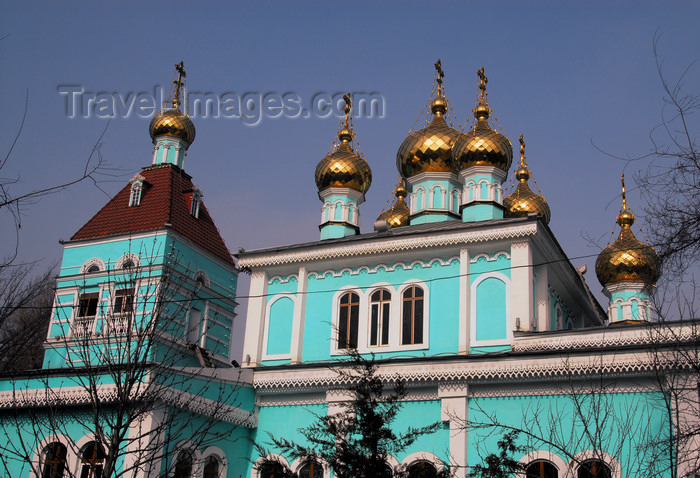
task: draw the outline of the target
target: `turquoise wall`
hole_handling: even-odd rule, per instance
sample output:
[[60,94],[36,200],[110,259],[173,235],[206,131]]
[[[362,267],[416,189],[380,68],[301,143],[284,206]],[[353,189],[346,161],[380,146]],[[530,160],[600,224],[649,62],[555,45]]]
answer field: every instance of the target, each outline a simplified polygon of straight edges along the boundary
[[[661,395],[657,393],[620,393],[600,394],[595,392],[572,395],[473,398],[469,400],[469,419],[473,424],[469,431],[468,458],[469,466],[482,463],[486,454],[498,451],[497,442],[505,432],[493,427],[478,428],[474,425],[495,422],[506,426],[525,430],[541,440],[528,439],[525,433],[520,433],[519,444],[527,447],[527,452],[537,450],[550,451],[568,463],[571,457],[588,450],[603,450],[620,462],[623,477],[653,476],[647,472],[655,467],[664,468],[669,463],[664,456],[658,456],[659,450],[654,446],[660,439],[663,443],[667,429],[667,418],[661,406]],[[520,459],[524,453],[520,453],[515,459]]]

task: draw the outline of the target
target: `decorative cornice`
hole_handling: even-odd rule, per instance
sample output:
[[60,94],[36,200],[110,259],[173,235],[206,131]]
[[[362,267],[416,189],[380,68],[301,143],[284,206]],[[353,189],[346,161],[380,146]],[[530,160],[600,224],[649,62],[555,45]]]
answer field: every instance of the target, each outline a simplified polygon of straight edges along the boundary
[[357,275],[364,271],[369,274],[375,273],[382,268],[389,272],[394,271],[397,267],[401,267],[405,270],[410,270],[417,266],[424,268],[430,268],[435,262],[439,262],[443,266],[449,265],[454,261],[458,261],[459,257],[455,256],[445,260],[440,258],[434,258],[426,262],[421,260],[416,260],[410,263],[398,262],[392,265],[382,263],[372,267],[366,266],[362,266],[355,269],[345,268],[337,271],[333,270],[328,270],[321,272],[309,272],[309,278],[322,278],[328,274],[332,274],[333,277],[339,277],[347,272],[351,275]]
[[239,258],[239,267],[254,268],[318,260],[338,259],[350,257],[407,251],[423,248],[451,246],[477,242],[508,239],[533,235],[537,233],[537,222],[531,222],[524,224],[474,230],[460,230],[442,234],[429,233],[403,238],[394,238],[390,240],[368,240],[355,242],[343,243],[331,246],[318,245],[302,250],[286,252],[278,251],[261,251],[258,255],[253,252]]
[[[156,391],[158,399],[169,405],[229,423],[250,428],[254,428],[257,424],[257,416],[253,413],[239,408],[168,387],[163,387]],[[0,409],[57,406],[80,406],[95,403],[90,391],[83,387],[64,387],[62,388],[48,388],[30,389],[20,388],[10,391],[0,392]],[[118,399],[118,391],[116,385],[96,385],[95,392],[98,401],[106,403],[115,403]]]

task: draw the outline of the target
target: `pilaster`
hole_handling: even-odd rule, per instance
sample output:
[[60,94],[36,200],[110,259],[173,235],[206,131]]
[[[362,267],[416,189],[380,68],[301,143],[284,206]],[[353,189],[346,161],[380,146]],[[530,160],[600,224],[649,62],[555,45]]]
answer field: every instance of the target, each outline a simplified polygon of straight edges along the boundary
[[261,356],[262,356],[265,321],[267,286],[268,277],[264,270],[254,270],[251,275],[250,294],[250,298],[248,304],[246,323],[246,329],[244,343],[243,366],[255,367],[260,365]]

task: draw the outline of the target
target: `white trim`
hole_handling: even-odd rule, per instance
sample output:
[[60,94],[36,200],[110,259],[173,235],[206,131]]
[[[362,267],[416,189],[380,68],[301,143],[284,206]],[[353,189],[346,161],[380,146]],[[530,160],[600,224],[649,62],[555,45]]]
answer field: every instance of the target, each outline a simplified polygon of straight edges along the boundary
[[512,225],[501,227],[484,227],[477,230],[472,229],[455,231],[442,234],[425,234],[420,236],[386,240],[382,239],[352,242],[335,245],[320,244],[309,249],[285,252],[281,251],[261,251],[256,254],[248,253],[239,259],[239,267],[255,268],[299,262],[329,259],[335,260],[344,258],[412,250],[428,247],[453,246],[459,246],[470,243],[530,236],[537,233],[538,222],[529,222],[525,224]]
[[216,446],[209,446],[201,453],[202,459],[202,474],[204,471],[204,466],[206,465],[206,461],[209,456],[214,456],[218,459],[220,466],[218,477],[228,477],[228,462],[225,454],[222,449]]
[[178,442],[169,455],[174,457],[169,465],[169,474],[174,472],[180,452],[189,452],[192,458],[192,465],[191,476],[196,477],[200,476],[202,472],[202,454],[197,448],[194,442],[188,439]]
[[105,263],[100,257],[94,257],[86,261],[85,261],[81,268],[80,272],[84,274],[88,273],[88,269],[93,266],[98,266],[99,270],[94,272],[100,272],[105,271]]
[[[443,266],[448,266],[454,261],[459,260],[459,256],[453,256],[445,260],[437,257],[425,261],[418,259],[408,263],[400,261],[392,264],[381,263],[374,266],[363,265],[354,269],[349,267],[345,267],[339,270],[329,269],[323,271],[309,272],[309,276],[318,279],[323,279],[326,275],[330,274],[334,277],[340,277],[347,272],[351,275],[358,275],[363,271],[369,274],[377,273],[381,268],[386,272],[393,272],[397,267],[402,267],[404,271],[413,269],[418,265],[422,268],[430,268],[435,262],[439,262]],[[268,283],[272,284],[272,279],[281,278],[281,276],[274,276]]]
[[[73,471],[70,467],[70,463],[75,462],[77,459],[78,453],[74,441],[63,434],[56,434],[52,433],[40,441],[36,447],[32,458],[30,470],[30,478],[41,478],[45,449],[52,443],[56,443],[57,442],[65,446],[67,450],[65,464],[69,476],[71,476]],[[35,474],[37,469],[40,474]]]
[[127,261],[131,261],[134,265],[133,267],[136,268],[140,266],[140,259],[138,255],[132,252],[128,252],[123,255],[116,261],[115,266],[115,270],[119,270],[124,269],[124,265]]

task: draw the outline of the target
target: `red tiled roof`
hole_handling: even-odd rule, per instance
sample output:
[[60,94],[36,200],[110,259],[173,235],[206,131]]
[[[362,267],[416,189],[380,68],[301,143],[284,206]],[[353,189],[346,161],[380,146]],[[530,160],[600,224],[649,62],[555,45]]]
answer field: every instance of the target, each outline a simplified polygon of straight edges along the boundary
[[79,240],[94,239],[119,234],[126,234],[158,229],[163,229],[168,222],[172,229],[214,255],[233,265],[233,259],[220,234],[203,203],[200,205],[199,218],[194,218],[190,213],[190,204],[194,187],[190,176],[176,166],[167,164],[144,168],[141,173],[144,179],[140,205],[129,207],[131,184],[127,185],[118,193],[94,216],[72,236],[71,240]]

